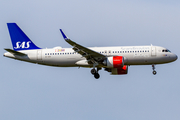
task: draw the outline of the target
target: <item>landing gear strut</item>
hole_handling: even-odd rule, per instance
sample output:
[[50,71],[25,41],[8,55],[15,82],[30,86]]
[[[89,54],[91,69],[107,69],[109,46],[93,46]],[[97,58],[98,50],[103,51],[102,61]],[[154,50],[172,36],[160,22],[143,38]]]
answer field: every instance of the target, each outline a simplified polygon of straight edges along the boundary
[[94,67],[92,70],[91,68],[91,72],[97,80],[98,79],[100,78],[100,76],[98,72],[101,68],[97,68],[97,71]]
[[155,65],[152,65],[153,72],[152,72],[155,76],[157,73],[155,70]]

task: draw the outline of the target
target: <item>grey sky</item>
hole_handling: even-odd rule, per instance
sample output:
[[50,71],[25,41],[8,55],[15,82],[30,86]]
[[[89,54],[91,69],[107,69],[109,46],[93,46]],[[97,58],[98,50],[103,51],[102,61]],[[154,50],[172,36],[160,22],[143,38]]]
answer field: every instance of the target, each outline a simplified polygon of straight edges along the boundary
[[77,1],[68,0],[64,1],[54,0],[49,1],[45,0],[41,0],[37,1],[33,0],[29,1],[19,0],[14,1],[10,0],[0,1],[0,51],[1,55],[0,64],[1,71],[0,80],[0,120],[41,120],[57,120],[61,119],[66,120],[133,120],[180,120],[180,101],[179,60],[173,63],[156,66],[157,76],[152,75],[152,70],[151,66],[130,66],[128,75],[118,76],[113,76],[103,70],[100,72],[101,78],[97,81],[90,73],[90,69],[84,68],[58,68],[38,65],[14,60],[3,57],[4,48],[12,48],[6,22],[16,22],[21,28],[37,46],[44,48],[51,48],[56,46],[67,47],[71,47],[63,39],[59,31],[61,27],[69,38],[84,46],[105,46],[138,45],[149,45],[151,44],[165,47],[169,49],[180,57],[180,51],[179,47],[180,43],[180,1],[160,0],[127,0],[121,1],[117,0],[105,1],[97,1],[93,0],[89,1],[75,0]]

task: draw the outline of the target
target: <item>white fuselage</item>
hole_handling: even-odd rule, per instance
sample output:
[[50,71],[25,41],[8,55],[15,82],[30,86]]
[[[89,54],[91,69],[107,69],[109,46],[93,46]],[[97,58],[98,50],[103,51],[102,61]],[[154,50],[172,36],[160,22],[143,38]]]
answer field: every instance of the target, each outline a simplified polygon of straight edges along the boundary
[[[121,46],[117,47],[92,47],[88,48],[91,49],[108,57],[113,56],[123,56],[124,58],[124,64],[127,65],[142,65],[159,64],[168,63],[176,60],[177,56],[169,51],[162,51],[166,49],[165,48],[157,46]],[[8,52],[4,54],[4,56],[12,58],[29,62],[41,64],[50,66],[65,67],[73,67],[77,66],[82,67],[92,67],[92,65],[89,65],[88,62],[85,57],[84,57],[76,52],[71,48],[66,48],[56,47],[52,49],[40,49],[30,50],[26,50],[18,51],[27,54],[27,56],[22,56],[14,55]]]
[[154,76],[157,72],[156,73],[154,64],[160,64],[172,62],[176,60],[177,56],[169,51],[168,49],[162,47],[156,46],[128,46],[106,47],[91,47],[87,48],[73,41],[66,36],[64,32],[60,28],[60,31],[65,41],[73,47],[71,48],[66,48],[56,47],[52,49],[42,49],[34,44],[28,37],[19,27],[16,23],[7,23],[8,28],[12,43],[13,49],[4,49],[9,52],[3,54],[7,57],[28,62],[51,66],[62,67],[92,67],[91,73],[97,80],[100,76],[98,71],[104,68],[105,71],[109,72],[113,75],[124,75],[128,73],[128,66],[133,65],[152,65],[153,72]]

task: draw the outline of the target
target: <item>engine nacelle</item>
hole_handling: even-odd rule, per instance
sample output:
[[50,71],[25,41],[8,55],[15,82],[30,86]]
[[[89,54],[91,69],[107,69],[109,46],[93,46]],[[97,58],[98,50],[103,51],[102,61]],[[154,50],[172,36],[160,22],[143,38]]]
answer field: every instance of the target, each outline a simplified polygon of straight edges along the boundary
[[124,65],[123,67],[119,68],[112,68],[111,70],[111,74],[114,75],[121,75],[129,73],[128,72],[128,66]]
[[106,61],[105,59],[103,63],[105,65],[106,65],[107,68],[122,68],[124,65],[124,57],[122,56],[115,56],[111,57],[107,57]]

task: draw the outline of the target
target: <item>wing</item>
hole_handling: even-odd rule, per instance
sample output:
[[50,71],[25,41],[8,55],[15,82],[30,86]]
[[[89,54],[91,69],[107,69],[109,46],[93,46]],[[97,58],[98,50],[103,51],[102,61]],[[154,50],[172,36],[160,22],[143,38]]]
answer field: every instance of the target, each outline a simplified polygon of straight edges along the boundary
[[103,61],[106,57],[106,56],[95,51],[90,49],[78,44],[75,42],[69,39],[64,33],[60,28],[60,30],[62,35],[66,42],[67,42],[72,46],[74,47],[72,49],[76,52],[77,52],[87,59],[87,60],[91,62],[91,64],[94,63],[99,63]]

